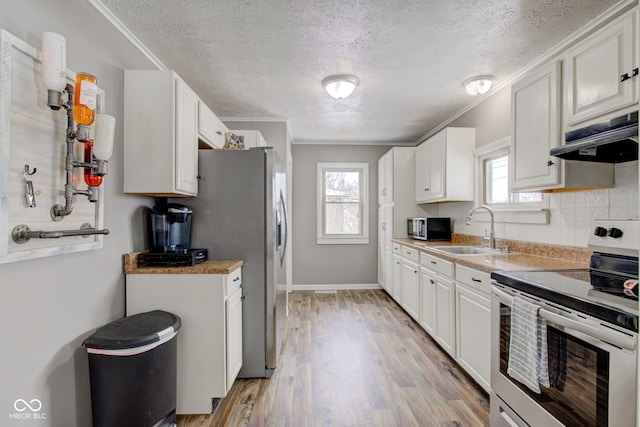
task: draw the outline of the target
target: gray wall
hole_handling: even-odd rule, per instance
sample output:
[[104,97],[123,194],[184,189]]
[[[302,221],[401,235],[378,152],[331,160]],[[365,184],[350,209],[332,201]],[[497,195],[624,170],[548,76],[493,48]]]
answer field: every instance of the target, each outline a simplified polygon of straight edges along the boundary
[[[302,285],[327,285],[332,288],[340,288],[341,285],[377,284],[377,161],[390,147],[386,146],[297,145],[293,144],[293,209],[295,213],[293,224],[293,281],[294,289]],[[369,221],[369,245],[320,245],[316,244],[317,189],[316,176],[318,162],[369,162],[369,198],[370,202]]]
[[476,147],[482,146],[502,138],[506,136],[510,135],[511,95],[511,88],[508,86],[500,90],[490,96],[477,106],[453,121],[449,126],[460,127],[476,127]]
[[[122,254],[143,248],[141,206],[152,204],[152,198],[123,195],[122,142],[123,104],[123,68],[153,68],[152,64],[85,0],[33,0],[17,1],[1,0],[0,26],[36,48],[40,48],[40,35],[43,30],[53,30],[67,37],[68,67],[75,71],[87,71],[96,75],[107,96],[107,113],[115,116],[117,121],[114,155],[109,163],[109,173],[105,179],[105,227],[111,230],[111,234],[105,237],[103,249],[0,265],[0,339],[1,345],[0,386],[0,424],[4,426],[91,426],[91,414],[86,350],[81,347],[82,340],[100,326],[124,315],[124,277],[122,273]],[[41,414],[46,414],[46,420],[10,420],[8,415],[15,412],[13,403],[18,399],[39,399],[42,403]],[[78,203],[89,203],[79,198]]]

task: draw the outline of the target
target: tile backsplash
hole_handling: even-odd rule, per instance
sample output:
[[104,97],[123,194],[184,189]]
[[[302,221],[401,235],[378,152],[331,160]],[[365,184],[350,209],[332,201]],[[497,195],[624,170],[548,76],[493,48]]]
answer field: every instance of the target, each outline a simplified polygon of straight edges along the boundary
[[[639,219],[639,188],[638,161],[619,164],[615,165],[615,187],[610,189],[571,192],[553,193],[549,195],[550,224],[527,224],[499,223],[495,225],[496,237],[571,246],[586,247],[594,219]],[[451,216],[454,220],[454,231],[458,233],[479,235],[483,235],[488,227],[486,222],[474,222],[469,226],[463,226],[463,220],[468,210],[468,205],[458,207],[441,205],[439,214],[443,216]]]

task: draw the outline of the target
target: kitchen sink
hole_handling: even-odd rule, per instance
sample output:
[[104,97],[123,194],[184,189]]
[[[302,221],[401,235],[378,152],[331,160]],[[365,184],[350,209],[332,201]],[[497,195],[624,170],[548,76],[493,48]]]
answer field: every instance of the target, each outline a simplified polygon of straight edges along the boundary
[[499,250],[495,249],[486,248],[473,246],[433,246],[429,248],[431,249],[455,255],[483,255],[501,253],[506,253]]

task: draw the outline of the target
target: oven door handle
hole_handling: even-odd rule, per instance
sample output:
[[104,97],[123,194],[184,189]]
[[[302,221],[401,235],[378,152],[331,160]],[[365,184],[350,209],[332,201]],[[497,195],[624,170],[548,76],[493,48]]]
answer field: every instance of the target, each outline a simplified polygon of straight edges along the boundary
[[[613,333],[603,328],[602,329],[556,314],[541,307],[538,313],[540,317],[550,321],[558,325],[583,333],[589,336],[611,344],[617,347],[629,350],[634,350],[636,346],[635,340],[631,337]],[[495,287],[492,287],[492,293],[499,301],[508,306],[512,306],[513,301],[513,297]]]

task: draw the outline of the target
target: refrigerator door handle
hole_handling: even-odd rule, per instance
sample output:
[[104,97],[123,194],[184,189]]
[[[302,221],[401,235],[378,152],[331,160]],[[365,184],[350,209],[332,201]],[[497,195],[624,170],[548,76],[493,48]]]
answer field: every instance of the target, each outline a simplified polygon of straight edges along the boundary
[[288,239],[288,217],[287,213],[286,202],[282,191],[280,191],[280,202],[282,209],[283,217],[284,233],[283,246],[280,257],[280,263],[282,267],[284,264],[287,245]]

